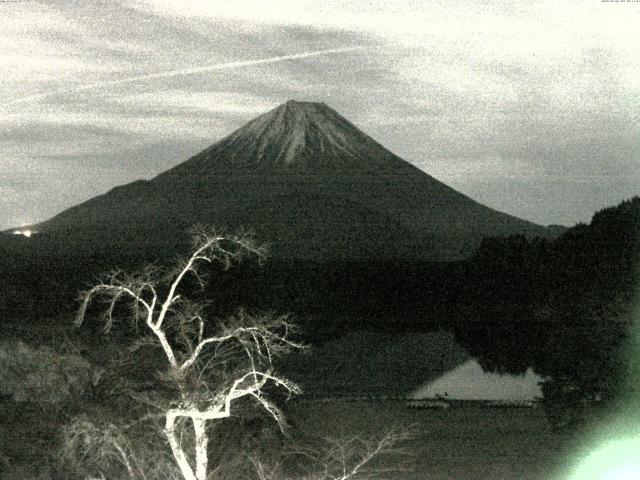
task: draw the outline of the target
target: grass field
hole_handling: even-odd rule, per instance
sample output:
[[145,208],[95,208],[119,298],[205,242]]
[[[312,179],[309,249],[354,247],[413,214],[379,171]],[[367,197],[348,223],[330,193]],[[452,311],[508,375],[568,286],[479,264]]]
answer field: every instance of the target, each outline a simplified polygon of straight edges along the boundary
[[565,478],[568,472],[568,453],[571,447],[571,437],[552,432],[547,423],[542,409],[494,409],[475,406],[452,408],[445,410],[415,410],[407,408],[402,401],[337,401],[323,402],[298,399],[287,406],[287,415],[295,426],[308,433],[325,436],[346,436],[355,434],[376,435],[391,427],[415,426],[418,432],[411,444],[411,450],[415,453],[413,473],[395,474],[392,479],[467,480],[552,480]]

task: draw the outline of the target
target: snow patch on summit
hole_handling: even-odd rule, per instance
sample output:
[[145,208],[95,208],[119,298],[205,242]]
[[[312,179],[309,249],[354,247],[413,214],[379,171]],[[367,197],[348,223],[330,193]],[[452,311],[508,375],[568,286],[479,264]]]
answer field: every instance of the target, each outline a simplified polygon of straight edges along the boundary
[[253,158],[256,163],[268,163],[292,165],[303,155],[319,155],[325,158],[334,158],[338,157],[361,161],[367,160],[362,155],[362,145],[366,144],[370,148],[380,148],[377,144],[329,107],[322,103],[290,101],[258,117],[239,130],[221,141],[226,147],[241,148],[246,152],[251,151],[255,152]]

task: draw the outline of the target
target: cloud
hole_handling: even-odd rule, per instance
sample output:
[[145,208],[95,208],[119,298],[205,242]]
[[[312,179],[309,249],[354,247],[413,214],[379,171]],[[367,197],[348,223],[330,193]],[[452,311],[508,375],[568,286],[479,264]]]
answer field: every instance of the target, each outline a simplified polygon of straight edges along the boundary
[[71,88],[25,96],[9,101],[4,105],[9,106],[29,102],[36,100],[41,100],[60,95],[83,92],[89,90],[94,90],[112,86],[121,85],[156,79],[161,79],[178,76],[190,75],[219,70],[231,69],[275,63],[291,60],[303,59],[322,55],[326,55],[349,52],[366,48],[361,46],[352,46],[303,52],[301,53],[282,55],[272,57],[213,64],[209,65],[173,70],[134,76],[106,81],[98,82],[91,84],[78,86]]
[[202,91],[198,92],[179,90],[167,90],[163,91],[151,92],[138,94],[114,96],[107,100],[129,108],[138,109],[142,108],[154,112],[161,110],[169,110],[173,112],[184,110],[191,112],[198,112],[232,114],[251,114],[256,115],[275,107],[273,102],[257,95],[241,94],[236,92]]

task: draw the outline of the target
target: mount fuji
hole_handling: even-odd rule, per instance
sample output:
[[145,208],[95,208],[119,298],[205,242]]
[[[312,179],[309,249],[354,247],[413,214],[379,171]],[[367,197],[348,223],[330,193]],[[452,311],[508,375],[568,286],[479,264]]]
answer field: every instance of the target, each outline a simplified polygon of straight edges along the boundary
[[187,229],[194,224],[207,224],[232,230],[242,228],[254,231],[258,239],[270,245],[270,255],[276,258],[302,260],[381,260],[395,259],[437,261],[460,260],[471,254],[484,237],[506,235],[553,236],[549,229],[486,207],[449,187],[390,152],[324,103],[290,101],[262,115],[186,161],[150,180],[142,180],[124,185],[69,209],[29,229],[39,234],[19,241],[55,244],[58,254],[91,255],[97,252],[123,252],[146,260],[184,246],[188,240]]

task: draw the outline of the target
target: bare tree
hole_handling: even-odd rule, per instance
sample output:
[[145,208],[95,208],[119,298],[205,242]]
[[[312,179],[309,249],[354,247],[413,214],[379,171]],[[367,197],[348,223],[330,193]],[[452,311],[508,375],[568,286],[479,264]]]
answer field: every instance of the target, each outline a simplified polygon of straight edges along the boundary
[[[368,437],[357,435],[342,437],[328,437],[322,438],[303,448],[296,446],[285,455],[300,458],[305,465],[304,472],[296,477],[308,480],[345,480],[389,478],[396,478],[401,475],[413,471],[411,459],[413,455],[407,444],[417,436],[417,430],[413,427],[391,429],[377,437]],[[291,478],[283,469],[283,457],[268,461],[250,455],[248,459],[258,480],[282,480]]]
[[[273,371],[273,358],[303,346],[290,338],[294,328],[286,316],[269,314],[253,315],[241,310],[225,321],[207,322],[204,305],[186,299],[185,279],[191,277],[204,286],[203,265],[217,263],[227,268],[245,254],[262,258],[265,252],[247,235],[224,235],[200,226],[195,232],[192,254],[166,273],[153,265],[135,273],[114,272],[83,294],[77,320],[78,327],[86,317],[90,302],[99,299],[106,303],[103,316],[106,331],[112,328],[121,302],[131,307],[127,316],[133,322],[142,324],[149,335],[140,339],[138,345],[153,344],[161,346],[168,367],[163,377],[175,386],[177,393],[175,401],[163,405],[164,433],[182,477],[186,480],[206,480],[208,472],[209,421],[220,420],[231,416],[236,402],[243,397],[253,399],[283,427],[283,418],[279,408],[264,395],[264,388],[269,384],[285,389],[289,394],[298,392],[298,387]],[[193,443],[186,442],[180,432],[186,421],[191,423]]]

